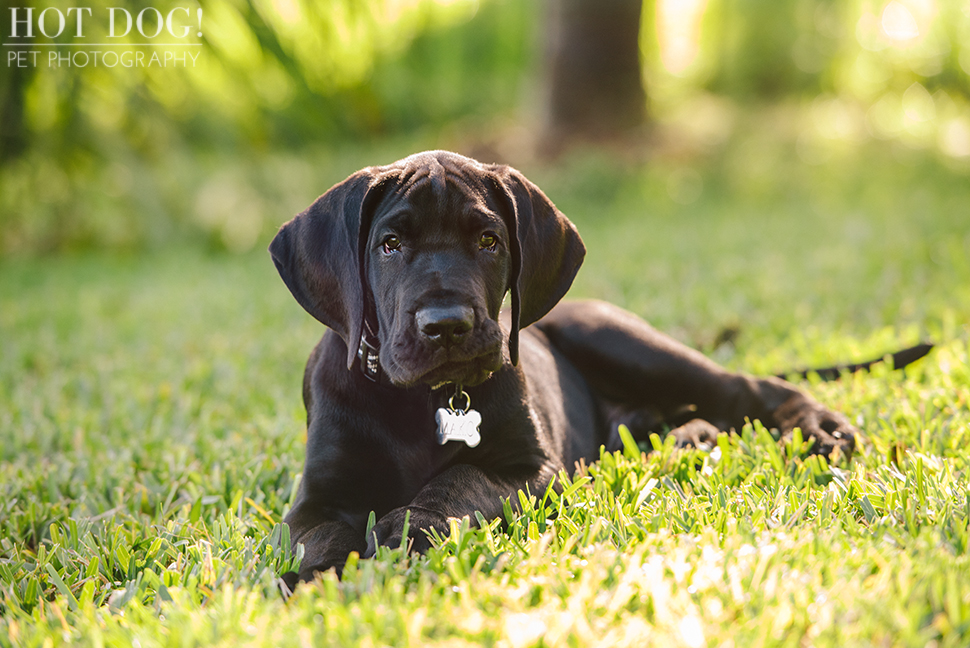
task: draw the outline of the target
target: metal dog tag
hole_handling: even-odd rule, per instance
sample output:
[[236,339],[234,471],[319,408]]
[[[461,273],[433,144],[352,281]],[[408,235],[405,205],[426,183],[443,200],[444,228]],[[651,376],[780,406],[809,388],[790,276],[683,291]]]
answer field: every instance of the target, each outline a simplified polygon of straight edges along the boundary
[[449,408],[438,408],[435,415],[435,420],[437,424],[437,442],[442,445],[451,440],[463,441],[472,449],[480,443],[481,438],[479,429],[482,419],[479,412],[470,408],[470,398],[459,386],[456,390],[456,395],[465,395],[466,405],[465,410],[459,411],[453,407],[454,396],[449,400]]
[[478,429],[481,422],[481,414],[472,408],[465,412],[451,410],[444,408],[440,408],[436,411],[435,418],[437,425],[437,442],[442,445],[451,440],[463,441],[470,447],[475,447],[480,443],[481,437]]

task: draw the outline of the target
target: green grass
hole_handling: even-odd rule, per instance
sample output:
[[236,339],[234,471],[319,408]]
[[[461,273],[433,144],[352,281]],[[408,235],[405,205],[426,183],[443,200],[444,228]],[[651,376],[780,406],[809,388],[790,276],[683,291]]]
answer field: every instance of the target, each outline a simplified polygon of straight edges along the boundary
[[[284,604],[273,578],[294,563],[281,519],[291,501],[303,458],[302,364],[322,330],[288,295],[264,251],[235,256],[179,248],[129,256],[81,256],[0,262],[0,645],[509,645],[963,646],[970,643],[970,262],[970,186],[965,176],[928,160],[901,165],[880,149],[824,167],[803,166],[785,157],[792,151],[766,144],[762,149],[731,147],[723,157],[690,169],[675,161],[623,166],[586,155],[555,169],[525,169],[578,225],[591,251],[571,296],[598,296],[622,304],[735,369],[758,373],[865,358],[930,337],[940,347],[904,374],[883,368],[830,383],[803,383],[819,400],[848,413],[865,433],[854,461],[835,466],[802,457],[799,439],[783,445],[757,423],[735,437],[722,436],[715,452],[680,451],[656,438],[648,455],[631,446],[563,479],[564,492],[521,495],[521,513],[507,512],[507,525],[458,522],[426,557],[383,549],[374,560],[352,561],[342,582],[328,574]],[[690,171],[703,183],[696,202],[681,206],[667,191]],[[714,346],[712,342],[725,326],[739,329],[734,344]]]

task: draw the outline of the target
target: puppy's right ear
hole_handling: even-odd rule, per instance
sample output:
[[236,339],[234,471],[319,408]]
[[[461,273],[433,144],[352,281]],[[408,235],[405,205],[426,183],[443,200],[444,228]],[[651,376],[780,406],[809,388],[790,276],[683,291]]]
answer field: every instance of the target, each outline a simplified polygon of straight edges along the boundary
[[268,248],[280,276],[300,305],[316,319],[341,336],[348,348],[348,368],[354,364],[361,335],[367,291],[361,272],[363,264],[359,257],[360,239],[366,240],[369,231],[372,213],[382,193],[380,180],[373,167],[358,172],[331,188],[306,210],[282,226]]
[[545,316],[567,292],[581,265],[585,255],[585,247],[575,227],[555,206],[542,191],[517,170],[504,165],[493,165],[488,167],[491,172],[503,218],[510,236],[511,273],[510,286],[512,320],[509,338],[509,358],[516,365],[518,357],[518,331]]

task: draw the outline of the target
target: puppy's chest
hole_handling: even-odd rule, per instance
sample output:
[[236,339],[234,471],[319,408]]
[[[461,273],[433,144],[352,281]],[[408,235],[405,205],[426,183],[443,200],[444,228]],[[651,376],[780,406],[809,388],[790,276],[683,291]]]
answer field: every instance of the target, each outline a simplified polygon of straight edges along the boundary
[[413,416],[409,419],[399,417],[388,425],[384,448],[386,461],[382,463],[389,468],[386,476],[394,493],[402,500],[410,501],[416,493],[438,475],[454,465],[487,463],[487,458],[491,455],[492,435],[487,423],[482,427],[480,437],[469,443],[464,432],[470,432],[473,426],[478,431],[478,426],[466,424],[465,431],[451,429],[452,438],[446,434],[444,438],[438,431],[442,424],[435,417],[437,407],[433,409],[401,412]]
[[385,478],[395,483],[398,489],[409,492],[420,488],[455,461],[456,457],[465,445],[452,442],[441,444],[437,441],[437,428],[434,405],[423,405],[419,406],[385,408],[382,412],[374,439],[384,460],[380,462],[387,470]]
[[436,444],[415,447],[411,446],[403,449],[396,454],[398,472],[397,477],[402,489],[412,496],[425,485],[449,466],[454,460],[456,449],[443,447]]

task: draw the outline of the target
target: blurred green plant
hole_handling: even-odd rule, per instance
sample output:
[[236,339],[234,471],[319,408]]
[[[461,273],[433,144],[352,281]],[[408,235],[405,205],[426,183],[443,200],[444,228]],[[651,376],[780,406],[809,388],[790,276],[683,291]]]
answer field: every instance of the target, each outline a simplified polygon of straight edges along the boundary
[[[347,149],[384,139],[406,141],[411,149],[447,146],[477,153],[476,142],[492,157],[515,157],[522,145],[491,147],[492,140],[529,140],[543,81],[539,55],[546,19],[538,4],[499,0],[385,0],[363,3],[350,0],[204,0],[198,38],[193,30],[186,38],[200,45],[199,64],[182,69],[114,66],[0,66],[0,254],[23,254],[81,248],[136,248],[201,236],[228,250],[247,250],[268,222],[278,222],[276,205],[294,202],[290,172],[336,181],[340,174],[317,173],[299,159],[325,149],[346,156]],[[863,148],[872,139],[889,141],[907,151],[928,150],[962,173],[970,164],[970,10],[958,0],[788,0],[773,2],[762,0],[650,0],[642,11],[641,46],[650,107],[660,142],[658,160],[715,154],[745,132],[742,114],[761,116],[765,102],[781,108],[759,125],[770,136],[795,142],[797,155],[810,164],[827,164],[833,152]],[[85,34],[89,41],[104,40],[106,0],[96,1]],[[5,0],[0,10],[0,31],[8,41],[12,9],[30,4]],[[35,31],[32,41],[38,48],[74,41],[68,28],[52,41]],[[68,0],[54,0],[32,8],[68,10]],[[141,0],[126,6],[133,12],[154,6]],[[691,194],[691,177],[681,182],[685,198]],[[120,42],[146,41],[133,31]],[[168,0],[163,12],[181,4]]]
[[[338,145],[370,140],[420,128],[438,129],[461,117],[489,121],[515,105],[530,48],[531,7],[501,0],[480,9],[472,0],[362,3],[339,0],[323,3],[214,0],[203,3],[202,38],[198,64],[180,69],[153,67],[47,67],[43,56],[38,69],[1,68],[2,124],[19,124],[12,132],[5,128],[0,166],[0,253],[11,254],[85,248],[134,248],[202,234],[230,250],[248,249],[267,214],[263,205],[275,203],[292,183],[280,182],[275,154]],[[216,212],[196,217],[196,206],[209,206],[222,187],[233,195]],[[85,40],[103,43],[105,23],[92,20]],[[260,178],[241,178],[237,168],[240,160],[252,161]],[[0,19],[5,36],[9,31],[9,12],[5,6]],[[93,13],[105,15],[108,2],[92,4]],[[55,42],[75,42],[67,29]],[[58,0],[49,6],[67,11],[67,0]],[[36,32],[36,46],[53,44]],[[225,211],[236,224],[224,229]],[[146,41],[129,35],[124,42]]]

